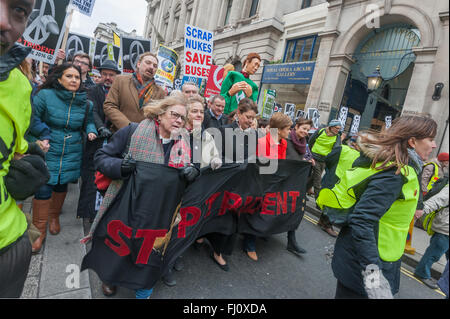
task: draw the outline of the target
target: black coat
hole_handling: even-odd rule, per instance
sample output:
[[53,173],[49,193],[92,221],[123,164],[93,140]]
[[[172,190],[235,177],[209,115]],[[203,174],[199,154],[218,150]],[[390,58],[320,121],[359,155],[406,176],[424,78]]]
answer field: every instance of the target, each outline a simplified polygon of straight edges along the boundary
[[223,126],[227,125],[228,121],[228,116],[224,114],[222,116],[218,121],[212,114],[211,116],[211,112],[208,108],[207,110],[206,108],[204,116],[203,127],[204,129],[213,128],[219,128]]
[[217,149],[222,152],[221,154],[223,163],[232,163],[256,160],[256,151],[258,143],[258,136],[257,131],[253,130],[247,132],[243,132],[236,121],[231,124],[220,127],[219,129],[222,137],[222,145],[216,145]]
[[[348,225],[343,226],[336,241],[332,264],[332,269],[335,277],[346,287],[362,295],[366,295],[363,281],[362,272],[369,265],[374,264],[378,266],[389,283],[393,294],[399,291],[401,259],[396,262],[386,262],[380,259],[377,246],[378,230],[378,222],[389,209],[396,200],[400,198],[403,186],[406,180],[401,174],[395,175],[396,167],[373,175],[363,185],[359,185],[355,190],[357,202],[349,216]],[[372,160],[363,155],[354,162],[353,167],[370,167]]]

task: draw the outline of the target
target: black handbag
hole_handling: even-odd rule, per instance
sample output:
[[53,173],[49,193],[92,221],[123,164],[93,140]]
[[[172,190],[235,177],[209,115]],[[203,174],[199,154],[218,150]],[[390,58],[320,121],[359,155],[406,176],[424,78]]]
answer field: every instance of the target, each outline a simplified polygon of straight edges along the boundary
[[88,138],[88,134],[86,133],[87,123],[89,112],[89,104],[87,101],[85,111],[85,115],[83,120],[83,124],[81,130],[82,141],[83,153],[84,153],[86,149],[86,145]]

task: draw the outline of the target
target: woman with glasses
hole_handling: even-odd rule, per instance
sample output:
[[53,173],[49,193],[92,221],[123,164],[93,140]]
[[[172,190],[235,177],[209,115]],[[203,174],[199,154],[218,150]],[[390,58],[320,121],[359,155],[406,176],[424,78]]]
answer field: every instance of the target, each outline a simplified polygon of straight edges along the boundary
[[[145,106],[144,111],[146,119],[139,124],[134,123],[116,132],[108,143],[95,154],[95,161],[96,169],[113,180],[122,180],[134,173],[136,161],[159,164],[182,169],[182,174],[189,183],[199,175],[199,171],[191,165],[191,152],[188,144],[185,140],[180,138],[180,131],[186,124],[186,100],[181,96],[172,96]],[[98,221],[119,192],[120,188],[115,187],[111,184],[89,234],[93,234]],[[149,298],[154,289],[137,289],[135,298],[142,299]],[[129,150],[125,150],[131,134],[131,138]],[[127,159],[122,157],[127,152]]]

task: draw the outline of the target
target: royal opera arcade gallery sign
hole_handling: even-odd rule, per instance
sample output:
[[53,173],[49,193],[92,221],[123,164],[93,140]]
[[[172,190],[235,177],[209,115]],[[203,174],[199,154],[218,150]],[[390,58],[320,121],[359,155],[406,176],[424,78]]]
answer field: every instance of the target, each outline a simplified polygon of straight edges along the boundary
[[265,84],[302,84],[307,85],[311,84],[312,79],[314,72],[315,66],[315,62],[300,62],[296,63],[290,63],[270,65],[266,65],[263,70],[262,83]]

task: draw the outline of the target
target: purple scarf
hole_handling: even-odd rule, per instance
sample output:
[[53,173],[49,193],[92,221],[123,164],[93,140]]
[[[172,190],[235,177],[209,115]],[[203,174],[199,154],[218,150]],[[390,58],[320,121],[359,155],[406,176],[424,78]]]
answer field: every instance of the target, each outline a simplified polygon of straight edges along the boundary
[[290,135],[290,139],[294,145],[294,147],[299,154],[303,156],[306,152],[306,147],[307,143],[306,142],[306,138],[302,138],[300,141],[299,139],[294,129],[292,129]]

